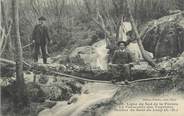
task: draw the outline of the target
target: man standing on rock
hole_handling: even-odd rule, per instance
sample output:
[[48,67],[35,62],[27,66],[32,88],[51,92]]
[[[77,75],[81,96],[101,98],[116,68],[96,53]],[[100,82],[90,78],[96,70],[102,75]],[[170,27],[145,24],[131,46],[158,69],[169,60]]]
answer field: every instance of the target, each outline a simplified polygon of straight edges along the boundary
[[131,77],[130,72],[131,64],[129,64],[133,61],[131,52],[128,52],[130,51],[126,48],[127,44],[127,43],[123,41],[119,41],[121,42],[118,42],[118,48],[114,53],[113,58],[112,56],[112,60],[109,65],[110,65],[113,76],[113,81],[123,81],[127,82],[127,80],[132,80]]
[[42,16],[37,20],[39,20],[39,24],[36,25],[34,29],[32,34],[32,38],[34,45],[34,62],[38,62],[38,57],[40,49],[41,48],[42,55],[43,59],[43,63],[46,64],[47,64],[47,59],[48,55],[47,50],[47,45],[50,41],[48,29],[46,25],[45,24],[46,18]]

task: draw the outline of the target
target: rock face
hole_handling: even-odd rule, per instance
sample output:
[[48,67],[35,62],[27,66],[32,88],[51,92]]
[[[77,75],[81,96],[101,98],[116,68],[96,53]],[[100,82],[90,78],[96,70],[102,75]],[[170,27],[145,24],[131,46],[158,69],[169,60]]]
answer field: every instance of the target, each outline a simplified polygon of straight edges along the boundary
[[177,71],[176,74],[177,72],[180,76],[184,76],[184,70],[183,72],[184,68],[184,56],[180,55],[182,56],[174,58],[166,59],[165,61],[165,58],[162,62],[158,63],[158,66],[167,70],[173,70]]
[[28,83],[27,86],[29,99],[34,102],[43,102],[48,99],[49,100],[59,101],[62,100],[67,100],[71,98],[73,94],[80,94],[82,89],[82,86],[83,84],[75,80],[69,79],[64,79],[56,76],[54,80],[53,77],[48,77],[48,82],[44,83],[45,84],[40,83],[38,84],[32,83]]
[[83,66],[87,65],[93,69],[99,69],[106,70],[107,68],[107,55],[108,49],[106,49],[106,44],[105,40],[102,40],[96,43],[91,46],[87,46],[81,47],[76,48],[69,56],[70,62],[76,64],[83,65]]
[[148,25],[145,29],[144,32],[145,32],[142,37],[143,41],[143,45],[145,49],[146,50],[153,53],[155,58],[159,58],[167,56],[176,57],[176,56],[184,51],[184,21],[183,13],[180,13],[172,15],[163,17],[157,20],[156,20],[149,22],[148,21]]
[[[140,49],[137,42],[134,41],[134,42],[129,43],[127,47],[132,54],[133,56],[132,55],[134,62],[139,62],[140,60],[144,60],[144,58],[143,57]],[[152,53],[145,50],[146,51],[144,51],[146,55],[147,55],[151,58],[153,58],[153,54]]]

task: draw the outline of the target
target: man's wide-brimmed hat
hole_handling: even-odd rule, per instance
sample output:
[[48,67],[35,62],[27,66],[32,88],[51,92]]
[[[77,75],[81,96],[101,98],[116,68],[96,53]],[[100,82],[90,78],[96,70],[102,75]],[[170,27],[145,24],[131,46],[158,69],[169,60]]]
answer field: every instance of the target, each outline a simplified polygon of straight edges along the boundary
[[42,17],[38,18],[38,20],[41,20],[46,21],[46,18],[44,16],[40,16]]
[[125,41],[119,41],[117,44],[119,47],[122,42],[126,47],[129,43],[130,42]]

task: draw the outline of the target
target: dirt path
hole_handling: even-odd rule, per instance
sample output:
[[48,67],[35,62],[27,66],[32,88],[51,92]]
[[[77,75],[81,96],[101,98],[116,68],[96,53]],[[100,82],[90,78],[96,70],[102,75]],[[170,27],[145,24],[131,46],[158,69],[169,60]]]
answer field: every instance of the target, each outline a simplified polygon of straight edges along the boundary
[[76,96],[77,97],[77,101],[74,103],[68,105],[66,102],[58,102],[58,104],[52,108],[51,109],[47,109],[41,112],[40,112],[38,116],[80,116],[80,113],[84,111],[86,108],[104,100],[110,99],[114,94],[117,90],[117,87],[113,85],[97,83],[89,83],[84,86],[85,89],[88,89],[89,93],[90,94],[84,94]]

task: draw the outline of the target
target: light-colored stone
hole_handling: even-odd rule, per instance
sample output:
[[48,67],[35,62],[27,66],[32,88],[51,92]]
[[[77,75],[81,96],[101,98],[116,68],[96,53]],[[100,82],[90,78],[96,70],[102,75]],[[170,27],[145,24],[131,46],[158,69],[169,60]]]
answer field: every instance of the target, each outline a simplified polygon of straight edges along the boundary
[[[106,49],[106,45],[105,40],[102,40],[96,43],[91,46],[87,46],[81,47],[76,48],[69,56],[69,58],[71,62],[76,64],[80,63],[81,65],[81,62],[85,64],[82,65],[87,65],[93,69],[99,68],[103,70],[106,70],[107,68],[107,55],[108,49]],[[80,51],[80,59],[76,58],[79,56],[77,56]]]

